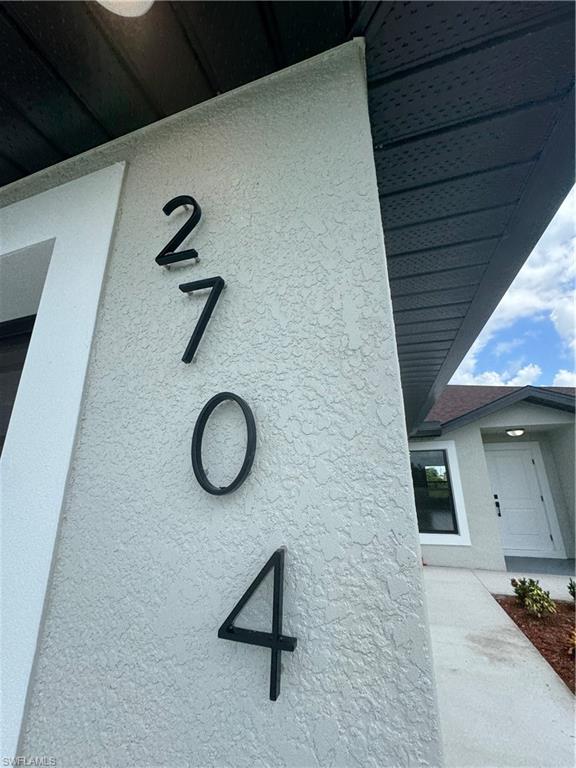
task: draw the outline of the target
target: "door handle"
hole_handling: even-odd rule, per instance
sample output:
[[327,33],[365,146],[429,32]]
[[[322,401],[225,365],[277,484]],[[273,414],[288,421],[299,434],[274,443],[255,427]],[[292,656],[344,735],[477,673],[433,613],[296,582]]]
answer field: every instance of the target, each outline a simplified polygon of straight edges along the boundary
[[498,495],[496,494],[494,494],[495,504],[497,511],[497,516],[499,517],[503,516],[501,514],[500,504],[498,500]]

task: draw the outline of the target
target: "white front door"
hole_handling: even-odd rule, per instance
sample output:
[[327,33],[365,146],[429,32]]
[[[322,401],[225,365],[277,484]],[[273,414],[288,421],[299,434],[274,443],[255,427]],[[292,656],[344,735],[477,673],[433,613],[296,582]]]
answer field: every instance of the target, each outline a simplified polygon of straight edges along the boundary
[[547,494],[543,486],[546,481],[539,451],[535,451],[531,445],[526,443],[517,446],[490,444],[485,446],[488,469],[499,521],[504,554],[543,557],[558,556],[562,546],[561,542],[554,539],[559,535],[551,500],[546,501]]

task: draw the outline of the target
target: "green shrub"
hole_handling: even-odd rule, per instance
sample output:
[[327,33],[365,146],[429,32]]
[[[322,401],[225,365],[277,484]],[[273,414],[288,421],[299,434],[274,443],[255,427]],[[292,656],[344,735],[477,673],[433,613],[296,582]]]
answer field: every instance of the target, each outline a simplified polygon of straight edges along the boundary
[[572,598],[576,600],[576,582],[571,578],[570,577],[567,589]]
[[519,602],[526,608],[527,612],[539,618],[556,612],[556,607],[555,603],[550,597],[549,592],[543,590],[540,586],[538,580],[522,578],[520,579],[512,579],[511,582]]
[[534,588],[539,588],[539,581],[537,580],[523,578],[519,579],[511,578],[511,584],[517,597],[519,602],[524,606],[527,597]]
[[537,586],[531,590],[527,597],[526,597],[524,605],[528,613],[537,617],[541,618],[546,615],[556,613],[556,607],[555,603],[550,597],[550,593]]

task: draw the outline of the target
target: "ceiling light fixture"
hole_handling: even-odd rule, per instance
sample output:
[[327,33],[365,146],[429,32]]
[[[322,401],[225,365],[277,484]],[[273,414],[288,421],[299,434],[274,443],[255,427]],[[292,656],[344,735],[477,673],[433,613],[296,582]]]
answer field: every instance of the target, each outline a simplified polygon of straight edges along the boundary
[[101,5],[111,12],[124,17],[138,17],[143,15],[148,12],[153,4],[154,0],[98,0],[99,4]]
[[521,428],[511,428],[513,429],[508,429],[506,430],[506,434],[511,437],[519,437],[525,434],[525,429]]

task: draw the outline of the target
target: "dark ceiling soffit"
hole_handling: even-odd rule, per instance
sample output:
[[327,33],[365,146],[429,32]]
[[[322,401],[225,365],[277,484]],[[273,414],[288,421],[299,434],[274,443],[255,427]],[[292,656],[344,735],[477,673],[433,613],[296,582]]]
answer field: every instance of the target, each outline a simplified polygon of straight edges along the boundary
[[380,87],[412,75],[459,59],[463,55],[467,56],[524,36],[552,26],[561,24],[573,19],[573,10],[570,3],[565,2],[562,10],[552,8],[549,14],[533,18],[517,25],[513,29],[506,28],[495,34],[489,34],[482,39],[470,40],[454,50],[445,51],[439,55],[429,56],[410,65],[391,72],[382,76],[371,79],[367,86],[372,89]]
[[[574,90],[573,88],[562,106],[560,115],[525,189],[516,213],[508,228],[508,232],[498,245],[487,268],[480,285],[440,371],[409,431],[421,424],[475,340],[543,233],[542,222],[549,223],[574,184]],[[555,197],[550,197],[550,190],[556,188]]]
[[[530,403],[568,412],[574,413],[576,400],[573,396],[551,390],[542,389],[538,387],[526,386],[519,390],[514,391],[463,415],[442,424],[438,422],[424,422],[410,437],[421,438],[440,435],[458,428],[475,421],[483,417],[499,411],[521,401],[525,401]],[[431,431],[438,430],[438,425],[440,428],[433,436]]]
[[378,26],[382,24],[383,20],[392,10],[392,4],[383,3],[378,1],[368,0],[362,3],[358,13],[348,32],[347,39],[351,40],[358,36],[363,37],[371,24],[373,23]]
[[418,429],[414,433],[410,435],[410,439],[416,438],[421,439],[437,437],[442,436],[442,424],[438,421],[427,421],[420,425]]

